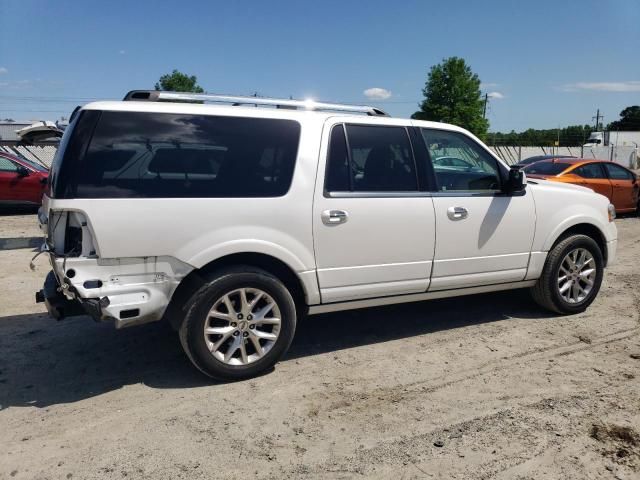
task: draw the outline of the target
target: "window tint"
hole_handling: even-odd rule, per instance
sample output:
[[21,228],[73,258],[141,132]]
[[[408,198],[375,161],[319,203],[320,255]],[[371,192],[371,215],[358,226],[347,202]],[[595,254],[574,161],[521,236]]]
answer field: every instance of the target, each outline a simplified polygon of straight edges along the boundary
[[606,163],[604,165],[608,173],[610,178],[614,180],[633,180],[633,175],[624,168],[614,164]]
[[0,156],[0,171],[5,172],[17,172],[17,165],[12,161],[5,157]]
[[497,161],[477,143],[465,135],[460,133],[433,129],[422,129],[422,134],[430,155],[439,191],[500,191],[500,173]]
[[404,127],[353,125],[346,125],[347,136],[345,140],[343,125],[335,125],[331,133],[325,188],[328,191],[393,192],[417,191],[418,185],[414,160],[408,135]]
[[246,118],[180,114],[119,112],[104,111],[98,120],[90,143],[77,171],[75,196],[83,198],[163,197],[271,197],[285,195],[291,183],[297,152],[300,128],[298,123],[290,120]]
[[345,136],[344,131],[344,126],[340,124],[333,127],[331,131],[327,164],[327,171],[325,185],[325,190],[331,192],[350,191],[349,163]]
[[550,175],[557,175],[561,173],[568,168],[570,165],[566,163],[558,163],[550,161],[542,161],[534,163],[528,166],[523,169],[527,174]]
[[571,172],[583,178],[592,179],[605,178],[604,172],[602,170],[600,164],[596,163],[590,163],[577,168]]

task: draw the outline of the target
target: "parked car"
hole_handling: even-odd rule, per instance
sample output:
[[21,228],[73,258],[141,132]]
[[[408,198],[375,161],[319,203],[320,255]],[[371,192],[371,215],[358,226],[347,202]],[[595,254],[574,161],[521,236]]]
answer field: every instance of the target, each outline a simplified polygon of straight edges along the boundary
[[[204,374],[224,380],[254,376],[275,364],[291,344],[297,324],[306,315],[519,288],[530,288],[534,299],[545,308],[564,315],[584,311],[596,298],[606,266],[615,260],[617,240],[614,208],[604,196],[574,185],[543,181],[527,184],[522,170],[510,169],[479,140],[463,128],[441,123],[392,118],[375,108],[302,101],[143,91],[133,91],[120,102],[93,102],[77,112],[66,131],[54,161],[52,180],[39,217],[53,269],[37,297],[57,319],[86,312],[98,321],[112,321],[117,328],[165,319],[174,325],[187,356]],[[444,150],[472,160],[478,171],[434,170],[432,160],[445,155]]]
[[530,164],[544,160],[558,159],[567,158],[577,158],[573,156],[544,155],[537,155],[539,156],[534,156],[523,159],[515,165],[519,167],[523,167]]
[[0,205],[40,205],[47,181],[48,177],[48,169],[40,164],[18,156],[0,152]]
[[59,123],[50,121],[38,121],[28,126],[16,131],[17,134],[22,144],[32,144],[45,141],[57,141],[62,137],[64,129],[64,122]]
[[451,156],[447,156],[443,157],[433,158],[432,162],[434,169],[446,170],[471,171],[482,172],[482,168],[473,164],[473,163],[467,160]]
[[528,166],[523,169],[530,178],[536,178],[584,186],[608,198],[615,207],[617,212],[623,213],[637,211],[639,206],[639,188],[637,176],[634,172],[616,163],[607,161],[582,159],[565,159],[544,160]]

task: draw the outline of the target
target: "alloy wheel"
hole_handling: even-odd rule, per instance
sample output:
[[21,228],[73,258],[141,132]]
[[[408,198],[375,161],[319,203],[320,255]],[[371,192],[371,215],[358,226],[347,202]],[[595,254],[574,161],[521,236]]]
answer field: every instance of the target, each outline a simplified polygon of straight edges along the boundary
[[558,272],[557,285],[558,291],[562,299],[568,303],[573,304],[579,303],[586,299],[594,287],[597,271],[594,257],[586,248],[577,248],[567,253],[561,263]]
[[279,336],[281,328],[281,314],[279,306],[269,294],[262,290],[254,288],[240,288],[226,293],[216,300],[208,313],[204,326],[204,335],[206,344],[213,357],[227,365],[247,365],[260,359],[272,349]]

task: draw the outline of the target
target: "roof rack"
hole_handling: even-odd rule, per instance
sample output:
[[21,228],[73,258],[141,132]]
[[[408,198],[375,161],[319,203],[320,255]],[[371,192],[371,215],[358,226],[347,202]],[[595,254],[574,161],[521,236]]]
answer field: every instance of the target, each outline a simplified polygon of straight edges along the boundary
[[387,113],[380,109],[370,106],[364,106],[318,102],[311,100],[298,100],[240,96],[218,95],[212,94],[171,92],[148,90],[134,90],[127,93],[123,100],[126,101],[155,101],[204,102],[229,103],[235,106],[244,105],[262,105],[275,106],[276,108],[310,110],[337,111],[345,112],[362,113],[372,116],[389,116]]

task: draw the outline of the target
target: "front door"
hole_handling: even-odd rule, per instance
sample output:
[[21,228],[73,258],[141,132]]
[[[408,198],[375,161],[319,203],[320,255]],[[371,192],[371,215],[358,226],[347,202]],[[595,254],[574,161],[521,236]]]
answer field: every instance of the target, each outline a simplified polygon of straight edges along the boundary
[[534,203],[531,193],[525,190],[524,194],[506,195],[501,192],[501,186],[504,178],[497,160],[475,140],[462,132],[422,128],[421,132],[430,155],[436,180],[436,191],[433,196],[437,237],[430,290],[442,290],[475,286],[505,283],[523,280],[526,274],[536,223]]
[[28,185],[25,181],[28,177],[23,177],[18,174],[19,165],[15,162],[5,157],[0,156],[0,201],[21,202],[30,200]]
[[601,163],[594,162],[582,165],[574,169],[569,173],[579,176],[577,184],[587,187],[611,200],[612,196],[612,186],[605,172]]
[[432,200],[419,178],[408,129],[398,120],[388,119],[389,125],[345,124],[330,122],[324,128],[313,210],[314,247],[316,256],[318,280],[323,303],[336,302],[382,296],[425,292],[428,288],[435,243],[435,224]]

